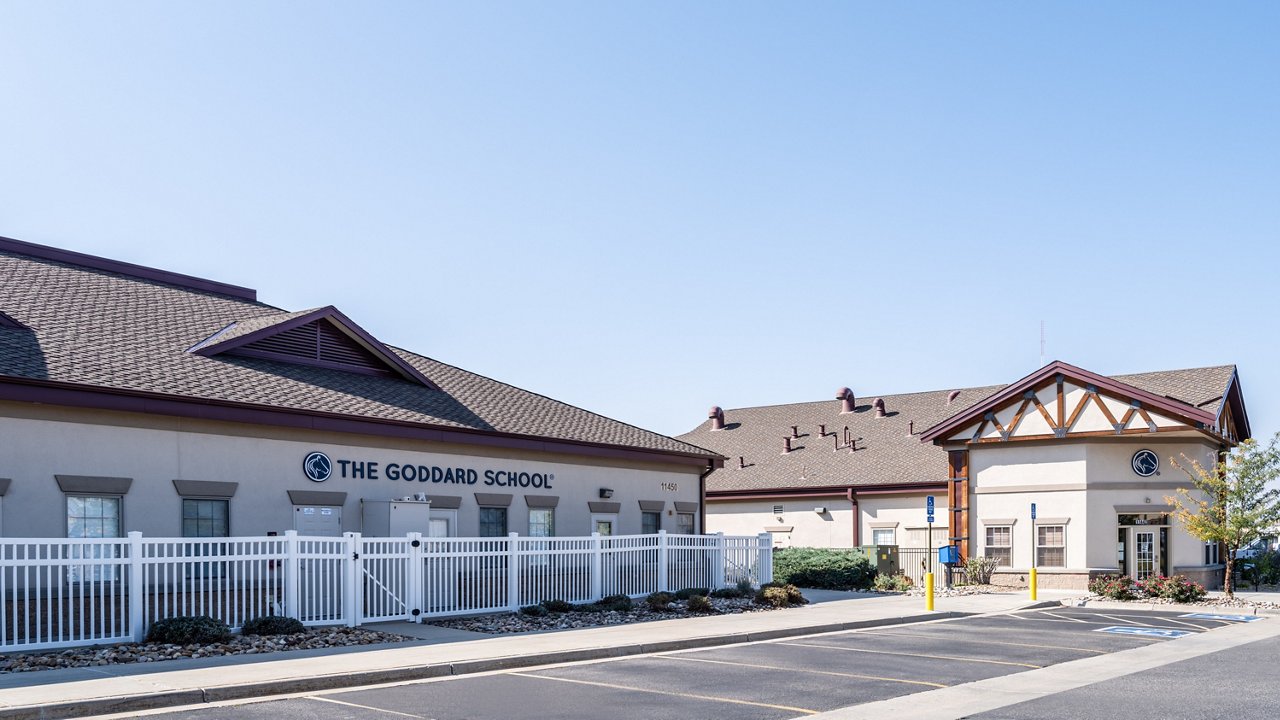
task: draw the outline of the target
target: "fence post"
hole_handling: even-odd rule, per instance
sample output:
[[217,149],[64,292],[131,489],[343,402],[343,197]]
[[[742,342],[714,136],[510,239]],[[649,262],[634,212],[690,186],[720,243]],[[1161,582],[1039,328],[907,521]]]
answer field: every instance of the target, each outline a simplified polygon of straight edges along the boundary
[[658,578],[657,589],[664,592],[669,590],[669,579],[668,538],[665,530],[658,530]]
[[711,590],[718,589],[725,586],[725,580],[728,570],[727,565],[726,542],[723,531],[716,534],[715,562],[714,563],[715,569],[711,580],[712,584]]
[[408,586],[408,591],[406,601],[407,620],[420,623],[423,621],[425,602],[424,571],[424,550],[421,533],[411,531],[408,535],[408,570],[406,575]]
[[602,546],[600,533],[592,532],[592,540],[590,566],[590,601],[599,601],[603,596]]
[[300,566],[298,534],[296,530],[286,530],[285,535],[286,544],[285,548],[286,552],[284,561],[285,575],[285,605],[284,612],[285,616],[301,620],[302,616],[300,605]]
[[343,534],[347,542],[347,555],[344,559],[344,585],[343,592],[344,618],[348,627],[356,627],[363,623],[363,593],[362,570],[363,560],[361,556],[362,545],[360,533],[348,532]]
[[129,553],[129,614],[130,630],[135,642],[140,642],[145,638],[144,589],[144,575],[142,532],[132,531],[128,533]]
[[519,539],[518,533],[512,532],[508,534],[508,561],[507,565],[508,595],[508,609],[512,612],[518,612],[520,608],[520,571],[518,547]]
[[762,585],[773,581],[773,565],[772,534],[765,532],[758,535],[759,542],[758,555],[758,572],[759,584]]

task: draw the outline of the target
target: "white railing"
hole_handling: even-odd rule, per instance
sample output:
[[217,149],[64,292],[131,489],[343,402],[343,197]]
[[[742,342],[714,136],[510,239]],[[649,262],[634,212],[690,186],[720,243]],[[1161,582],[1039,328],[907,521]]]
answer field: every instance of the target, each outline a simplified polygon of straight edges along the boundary
[[771,536],[653,535],[530,538],[512,534],[504,538],[434,538],[412,533],[404,537],[304,537],[291,530],[283,536],[227,538],[144,538],[139,532],[122,539],[0,539],[0,652],[57,648],[141,640],[152,623],[166,617],[207,614],[237,629],[251,618],[269,615],[293,616],[309,626],[407,620],[507,611],[553,599],[585,604],[613,594],[636,596],[691,587],[722,588],[746,579],[756,585],[772,580]]

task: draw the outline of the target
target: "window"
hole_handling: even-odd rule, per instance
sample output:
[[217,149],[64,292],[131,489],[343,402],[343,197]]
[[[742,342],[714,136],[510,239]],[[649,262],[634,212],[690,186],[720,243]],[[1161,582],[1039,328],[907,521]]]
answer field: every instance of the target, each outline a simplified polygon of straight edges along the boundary
[[984,557],[996,559],[998,567],[1012,567],[1012,526],[986,526],[985,531]]
[[529,511],[529,524],[528,535],[531,537],[552,537],[555,535],[554,530],[554,510],[551,508],[531,508]]
[[120,517],[121,497],[101,497],[67,496],[67,538],[117,538],[121,536]]
[[479,512],[479,536],[484,537],[504,537],[508,534],[507,525],[507,508],[499,507],[480,507]]
[[613,536],[617,515],[607,514],[609,515],[593,515],[591,520],[593,532],[605,536]]
[[693,513],[677,513],[677,522],[679,534],[687,535],[691,535],[695,534],[695,518]]
[[1204,542],[1204,565],[1211,565],[1219,564],[1220,560],[1219,545],[1217,542]]
[[229,537],[228,501],[217,499],[182,499],[182,527],[183,537],[195,538],[206,537]]
[[661,513],[645,511],[642,514],[642,534],[657,534],[661,527]]
[[872,544],[877,545],[896,545],[895,535],[896,533],[892,527],[885,529],[873,529],[872,534]]
[[1065,567],[1065,525],[1048,525],[1036,527],[1037,544],[1036,551],[1036,565],[1042,567]]

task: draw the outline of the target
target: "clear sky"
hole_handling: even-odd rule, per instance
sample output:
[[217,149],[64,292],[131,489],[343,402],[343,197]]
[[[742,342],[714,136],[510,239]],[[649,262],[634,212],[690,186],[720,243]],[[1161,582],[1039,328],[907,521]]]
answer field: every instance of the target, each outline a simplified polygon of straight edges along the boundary
[[707,409],[827,399],[846,384],[861,396],[1015,381],[1039,366],[1041,319],[1047,324],[1047,355],[1105,374],[1237,363],[1256,436],[1280,431],[1280,290],[1280,3],[1062,3],[350,2],[0,2],[0,234],[258,288],[267,303],[293,310],[333,304],[384,341],[663,433],[680,434],[705,419]]

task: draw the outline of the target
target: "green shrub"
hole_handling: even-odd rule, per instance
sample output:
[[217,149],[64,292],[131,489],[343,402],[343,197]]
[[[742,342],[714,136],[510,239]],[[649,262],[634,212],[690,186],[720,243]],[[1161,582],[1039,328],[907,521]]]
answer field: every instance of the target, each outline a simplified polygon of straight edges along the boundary
[[978,556],[969,558],[964,565],[966,581],[971,584],[984,585],[989,585],[993,574],[998,565],[998,559]]
[[773,571],[775,580],[803,587],[846,590],[871,588],[876,571],[870,559],[858,551],[814,548],[784,548],[773,551]]
[[1088,588],[1091,592],[1102,597],[1117,600],[1131,600],[1138,597],[1138,589],[1132,579],[1126,575],[1102,575],[1089,580]]
[[1136,583],[1136,590],[1140,596],[1152,598],[1161,598],[1182,603],[1200,601],[1207,594],[1203,586],[1193,582],[1184,576],[1151,576]]
[[723,588],[715,590],[710,593],[710,597],[726,599],[733,599],[752,596],[755,592],[750,590],[745,593],[737,587],[731,588]]
[[1263,552],[1252,558],[1237,561],[1242,577],[1248,582],[1252,584],[1254,591],[1259,590],[1261,585],[1271,585],[1280,584],[1280,552]]
[[541,604],[548,612],[557,613],[566,613],[574,610],[574,605],[566,601],[559,599],[543,600]]
[[536,617],[543,617],[549,615],[549,610],[544,606],[540,604],[525,606],[520,608],[520,613],[527,616]]
[[804,598],[801,592],[796,586],[775,581],[762,585],[755,595],[755,603],[776,607],[786,607],[807,604],[808,600]]
[[695,595],[707,596],[709,593],[709,588],[702,587],[704,588],[686,588],[678,590],[675,594],[678,600],[686,600]]
[[741,597],[751,597],[754,593],[755,589],[750,579],[744,578],[738,581],[735,587],[739,592]]
[[628,596],[624,594],[617,594],[604,597],[597,603],[609,609],[621,612],[633,609],[633,600]]
[[146,636],[146,642],[185,645],[224,642],[231,638],[230,630],[225,623],[207,616],[180,616],[159,620],[152,624]]
[[700,595],[691,595],[688,599],[686,605],[689,612],[702,613],[709,613],[715,611],[710,601],[706,596]]
[[646,597],[645,601],[649,608],[655,611],[666,611],[670,609],[670,604],[676,599],[674,595],[670,593],[660,591],[653,593]]
[[244,623],[241,630],[242,635],[253,635],[262,636],[295,634],[305,632],[305,626],[297,619],[284,616],[260,616],[249,620]]
[[904,592],[910,589],[913,583],[910,578],[900,573],[896,574],[876,574],[872,587],[875,591],[882,592]]

